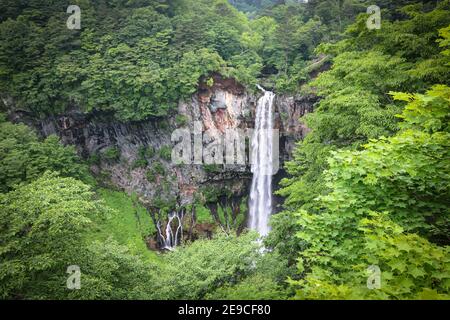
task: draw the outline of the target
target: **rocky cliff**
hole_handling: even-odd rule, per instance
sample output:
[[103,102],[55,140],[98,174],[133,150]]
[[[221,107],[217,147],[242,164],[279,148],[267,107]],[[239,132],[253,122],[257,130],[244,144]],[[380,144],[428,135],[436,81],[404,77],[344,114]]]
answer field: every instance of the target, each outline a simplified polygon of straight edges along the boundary
[[[10,114],[11,121],[24,122],[34,127],[44,137],[53,134],[58,135],[64,144],[75,145],[80,155],[89,161],[92,172],[103,181],[129,193],[136,193],[142,202],[146,204],[155,222],[164,230],[167,219],[167,211],[182,211],[185,220],[191,221],[190,225],[184,228],[190,232],[185,236],[193,237],[195,230],[208,233],[212,232],[213,226],[204,225],[199,227],[195,219],[195,208],[186,206],[194,202],[200,202],[208,206],[214,217],[214,221],[224,229],[234,228],[238,229],[245,225],[245,205],[248,188],[252,178],[249,166],[204,165],[200,164],[172,164],[171,153],[174,142],[171,138],[174,130],[184,128],[193,135],[200,127],[203,146],[208,145],[213,140],[222,139],[227,129],[245,129],[254,127],[255,106],[261,93],[251,93],[232,79],[224,79],[215,74],[213,84],[209,86],[206,82],[200,85],[197,93],[190,98],[179,103],[177,114],[167,119],[154,119],[146,121],[130,123],[117,122],[112,115],[97,113],[84,113],[75,107],[70,108],[63,114],[38,120],[22,112],[17,111]],[[308,129],[298,120],[303,116],[312,111],[317,98],[313,96],[300,97],[284,96],[277,96],[275,104],[275,127],[280,130],[280,162],[288,160],[291,155],[295,142],[303,138]],[[155,238],[161,247],[163,242],[164,232]],[[244,214],[244,218],[238,219],[239,214]]]

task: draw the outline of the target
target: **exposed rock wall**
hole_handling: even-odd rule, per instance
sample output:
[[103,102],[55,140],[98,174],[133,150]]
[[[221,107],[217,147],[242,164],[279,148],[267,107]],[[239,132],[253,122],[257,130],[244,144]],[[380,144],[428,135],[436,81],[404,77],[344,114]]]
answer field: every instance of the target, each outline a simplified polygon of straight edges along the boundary
[[[131,193],[137,193],[142,201],[151,204],[156,198],[166,200],[175,199],[179,205],[189,204],[202,188],[224,190],[232,196],[231,206],[236,207],[239,199],[244,198],[248,193],[248,187],[251,181],[251,174],[248,166],[232,170],[221,168],[209,172],[201,165],[173,165],[171,161],[157,153],[166,146],[172,146],[171,134],[180,124],[175,115],[167,120],[152,120],[129,123],[123,123],[116,120],[110,115],[99,113],[86,114],[73,107],[63,114],[38,120],[28,116],[22,112],[14,112],[10,114],[11,120],[24,122],[34,127],[44,137],[53,134],[58,135],[64,144],[75,145],[80,155],[86,159],[100,156],[100,160],[92,163],[91,170],[99,176],[103,176],[115,186]],[[228,129],[239,129],[253,128],[257,101],[262,93],[250,93],[242,86],[231,79],[223,79],[215,74],[213,86],[209,87],[204,83],[199,86],[199,91],[189,99],[180,102],[178,108],[178,118],[182,115],[184,121],[182,125],[188,127],[193,132],[195,122],[201,123],[202,131],[213,135],[208,139],[219,138]],[[277,96],[275,104],[275,127],[281,131],[280,148],[281,162],[289,159],[296,141],[302,139],[308,130],[299,120],[304,115],[313,111],[314,103],[318,100],[313,96],[300,97],[284,96]],[[142,158],[142,152],[149,148],[154,149],[154,154],[146,158],[148,165],[142,164],[136,165],[137,161]],[[119,150],[120,157],[116,159],[106,159],[102,155],[112,148]],[[164,169],[150,178],[148,173],[156,163]],[[165,218],[157,216],[156,220]],[[225,201],[219,197],[218,201]]]

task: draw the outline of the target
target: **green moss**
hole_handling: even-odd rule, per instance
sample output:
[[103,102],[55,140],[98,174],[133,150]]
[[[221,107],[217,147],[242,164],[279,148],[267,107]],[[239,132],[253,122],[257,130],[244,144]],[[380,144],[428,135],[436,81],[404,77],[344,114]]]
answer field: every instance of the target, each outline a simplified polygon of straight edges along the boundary
[[186,126],[186,125],[188,121],[188,117],[184,115],[178,114],[175,119],[176,123],[178,127],[182,127]]
[[111,173],[107,170],[101,170],[101,171],[98,176],[98,179],[102,180],[104,182],[108,182],[111,178]]
[[159,128],[162,130],[167,130],[171,127],[170,126],[169,122],[165,119],[161,119],[158,123]]
[[155,156],[155,152],[154,148],[150,146],[146,147],[145,146],[141,146],[138,150],[138,158],[133,162],[132,167],[133,169],[146,167],[149,163],[150,158],[151,159]]
[[214,223],[214,221],[211,213],[209,209],[202,205],[195,205],[195,208],[196,222],[200,224],[203,223]]
[[99,165],[101,161],[101,158],[99,154],[97,153],[93,153],[95,154],[90,155],[87,161],[88,164],[91,165]]
[[162,163],[158,162],[154,162],[149,170],[147,170],[146,175],[147,180],[152,183],[156,182],[157,177],[160,176],[162,177],[162,187],[163,189],[167,189],[169,188],[168,183],[168,177],[165,176],[166,171]]
[[226,209],[225,207],[225,211],[219,204],[217,212],[219,218],[219,222],[223,225],[226,225],[226,219],[225,215]]
[[171,160],[172,154],[172,148],[169,146],[163,146],[159,151],[159,156],[163,159],[168,161]]
[[156,234],[157,230],[150,216],[144,207],[138,204],[129,196],[123,192],[113,191],[106,189],[100,189],[97,193],[107,206],[113,209],[109,217],[95,221],[98,228],[91,234],[92,240],[106,241],[110,236],[120,244],[128,247],[132,253],[139,254],[150,260],[157,259],[157,255],[148,249],[145,243],[145,237]]
[[155,149],[153,147],[149,146],[150,147],[145,148],[145,154],[144,156],[149,159],[153,158],[155,155]]
[[109,147],[104,151],[102,155],[104,159],[112,161],[116,161],[120,159],[121,152],[119,148],[117,147]]
[[203,167],[204,170],[208,173],[215,173],[223,171],[221,165],[213,164],[205,164]]
[[161,197],[157,197],[152,201],[153,206],[161,210],[161,212],[166,213],[168,213],[176,209],[177,203],[177,202],[176,198],[166,199],[162,199]]
[[242,199],[240,206],[240,211],[238,215],[236,217],[234,223],[235,227],[238,228],[245,222],[245,217],[247,213],[248,209],[248,205],[247,204],[248,198],[246,197]]
[[232,194],[230,187],[225,185],[220,187],[214,186],[206,186],[201,188],[200,191],[203,196],[204,200],[208,203],[217,203],[221,197],[225,197],[229,198]]
[[148,165],[148,161],[147,160],[142,158],[139,158],[133,162],[132,167],[133,169],[142,168],[146,167]]
[[152,169],[154,172],[155,173],[160,175],[164,175],[165,173],[165,169],[161,162],[156,162],[152,164]]
[[151,169],[146,172],[146,177],[149,182],[152,183],[156,182],[157,175],[155,174],[154,170]]

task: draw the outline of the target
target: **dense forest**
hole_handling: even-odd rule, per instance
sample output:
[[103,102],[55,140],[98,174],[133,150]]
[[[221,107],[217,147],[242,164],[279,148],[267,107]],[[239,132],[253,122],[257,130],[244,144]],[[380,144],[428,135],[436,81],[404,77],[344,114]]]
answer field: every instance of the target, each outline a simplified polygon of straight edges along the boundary
[[[263,1],[249,0],[77,0],[0,0],[0,298],[5,299],[263,299],[393,299],[450,299],[450,1],[379,0],[381,28],[369,28],[372,1],[358,0]],[[185,125],[187,120],[180,112],[180,102],[220,85],[219,79],[232,79],[244,94],[260,97],[259,85],[282,97],[314,97],[313,110],[294,120],[307,129],[307,134],[296,142],[293,152],[282,164],[282,177],[273,186],[274,197],[281,200],[270,220],[271,231],[265,238],[245,227],[248,216],[248,197],[237,198],[235,190],[224,185],[234,177],[224,168],[204,164],[204,173],[218,184],[193,191],[192,201],[176,201],[169,178],[180,166],[169,167],[172,146],[140,147],[136,161],[124,165],[123,144],[88,155],[56,134],[47,135],[34,124],[77,110],[89,119],[99,116],[131,126],[156,125],[160,131]],[[121,162],[132,178],[141,171],[159,197],[144,196],[137,182],[124,191],[103,171],[94,168],[109,168]],[[168,233],[175,208],[184,214],[179,227],[198,235],[179,242],[173,250],[156,250],[149,239]],[[81,28],[68,28],[69,4],[81,7]],[[81,273],[81,288],[68,288],[69,266],[76,265]],[[369,284],[374,268],[381,272],[381,283]]]

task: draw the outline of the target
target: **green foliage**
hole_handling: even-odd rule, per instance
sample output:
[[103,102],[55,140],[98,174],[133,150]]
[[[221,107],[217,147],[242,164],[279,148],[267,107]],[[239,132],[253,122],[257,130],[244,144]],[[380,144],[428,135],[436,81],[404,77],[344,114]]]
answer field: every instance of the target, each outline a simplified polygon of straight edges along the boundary
[[[448,123],[450,112],[450,87],[441,85],[434,87],[424,95],[395,93],[393,97],[409,102],[401,116],[404,121],[401,126],[402,130],[393,137],[373,140],[360,151],[337,151],[328,160],[329,168],[325,173],[326,182],[331,191],[328,195],[319,197],[320,214],[309,214],[304,211],[298,211],[300,229],[296,236],[307,245],[301,253],[299,271],[305,275],[304,279],[291,282],[302,287],[297,293],[298,298],[318,299],[325,298],[366,298],[393,299],[448,298],[450,269],[448,246],[449,210],[447,200],[450,193],[450,134]],[[381,268],[384,283],[379,291],[372,292],[364,287],[365,281],[364,273],[366,268],[374,264]]]
[[[253,88],[261,76],[271,75],[280,91],[293,91],[308,78],[305,67],[312,58],[314,49],[321,41],[337,38],[337,32],[331,32],[338,24],[341,31],[357,13],[363,12],[367,7],[354,1],[345,1],[339,6],[336,1],[327,1],[326,5],[314,3],[308,5],[287,1],[261,13],[251,20],[223,0],[181,0],[170,2],[151,1],[113,2],[105,0],[80,2],[83,14],[82,30],[69,30],[66,26],[67,15],[62,9],[67,4],[59,1],[42,1],[39,6],[31,2],[2,4],[2,16],[0,20],[0,90],[15,99],[18,106],[39,115],[58,113],[75,104],[87,112],[95,110],[112,111],[119,120],[141,120],[151,117],[165,117],[174,114],[179,99],[187,98],[197,90],[199,79],[210,77],[212,73],[220,73],[226,77],[230,76]],[[273,2],[266,0],[261,2],[252,2],[248,8],[270,7]]]
[[252,273],[240,281],[234,284],[226,284],[219,288],[215,291],[207,295],[207,299],[231,300],[236,299],[241,300],[275,300],[286,299],[292,294],[291,290],[287,287],[286,278],[293,275],[295,270],[292,266],[288,266],[288,261],[277,251],[272,251],[259,255],[255,261]]
[[177,114],[175,118],[175,121],[177,125],[177,127],[185,127],[187,125],[188,119],[185,115],[179,114]]
[[[132,300],[151,299],[151,285],[149,281],[152,271],[156,266],[151,262],[144,260],[139,256],[131,253],[128,247],[119,245],[114,239],[109,239],[104,242],[95,241],[88,246],[77,260],[82,273],[81,278],[81,289],[68,291],[62,285],[56,293],[58,298],[62,297],[73,300],[92,300],[97,299],[123,300],[127,299]],[[60,282],[65,284],[65,281]]]
[[101,158],[98,152],[91,154],[87,160],[87,164],[92,165],[100,165],[101,161]]
[[218,300],[282,300],[288,297],[286,293],[281,286],[274,281],[258,274],[246,278],[233,286],[224,286],[207,296],[207,299]]
[[[8,19],[2,19],[0,26],[0,87],[2,91],[16,98],[19,105],[39,114],[62,112],[70,103],[75,103],[87,111],[96,110],[113,111],[119,120],[140,120],[150,117],[163,117],[175,110],[178,100],[195,92],[199,79],[213,72],[221,72],[226,65],[224,59],[238,49],[233,40],[241,31],[240,23],[246,20],[222,0],[208,1],[185,0],[163,5],[158,1],[135,2],[131,5],[123,3],[112,4],[104,0],[80,3],[83,19],[81,31],[68,30],[65,22],[67,17],[60,2],[48,2],[33,9],[32,15],[26,10],[13,11]],[[199,20],[208,25],[200,25]]]
[[281,255],[287,259],[290,265],[293,265],[297,261],[298,253],[304,249],[304,242],[298,240],[297,234],[301,228],[299,224],[295,223],[297,219],[296,215],[290,211],[285,211],[272,216],[270,220],[270,223],[272,230],[264,240],[264,244],[268,247],[278,251]]
[[148,161],[144,158],[139,158],[135,160],[132,164],[132,169],[143,168],[147,166],[148,165]]
[[413,297],[417,299],[431,299],[443,298],[450,299],[450,254],[449,247],[440,247],[432,244],[426,240],[415,234],[405,234],[396,224],[390,223],[381,216],[376,215],[370,219],[362,219],[360,225],[367,239],[366,250],[378,253],[367,257],[367,262],[374,264],[378,264],[383,271],[382,275],[384,280],[381,292],[391,297]]
[[234,226],[236,229],[242,227],[248,215],[248,197],[244,197],[244,199],[243,197],[239,206],[239,211],[237,215],[234,220]]
[[137,200],[135,196],[129,196],[123,192],[113,191],[105,189],[100,189],[97,193],[107,207],[112,209],[109,214],[107,219],[100,220],[94,219],[96,223],[96,227],[93,232],[89,234],[89,239],[96,240],[103,242],[111,238],[115,240],[119,244],[127,247],[130,252],[134,254],[138,254],[147,258],[154,259],[154,253],[148,250],[145,244],[146,237],[156,235],[156,228],[148,212]]
[[207,164],[203,165],[203,170],[204,168],[205,172],[210,174],[217,173],[222,171],[222,166],[217,164]]
[[[252,11],[250,19],[223,0],[131,1],[82,1],[82,30],[67,30],[63,1],[5,1],[0,4],[0,90],[6,99],[13,98],[15,108],[39,116],[47,116],[77,105],[84,111],[109,111],[122,121],[138,121],[158,116],[157,128],[169,131],[172,118],[178,127],[186,125],[187,117],[175,114],[177,103],[197,92],[199,80],[213,87],[213,74],[231,77],[252,89],[259,82],[280,92],[312,92],[322,97],[314,112],[302,119],[311,131],[298,145],[293,159],[286,167],[291,177],[282,181],[286,210],[271,219],[272,231],[263,243],[269,250],[262,255],[256,234],[245,232],[240,236],[220,234],[211,240],[202,239],[160,256],[146,249],[146,241],[157,232],[152,218],[133,196],[102,189],[95,194],[85,182],[94,183],[72,147],[63,147],[54,135],[41,142],[28,127],[8,123],[0,114],[0,199],[0,298],[15,299],[282,299],[294,296],[299,299],[450,299],[449,211],[450,161],[449,1],[429,2],[380,0],[379,6],[388,9],[383,13],[382,30],[369,30],[366,26],[368,1],[310,1],[307,5],[291,1],[229,1],[243,10]],[[245,221],[247,198],[237,204],[230,185],[202,187],[193,204],[184,207],[195,212],[196,223],[215,223],[232,235]],[[165,164],[171,157],[170,145],[157,150],[141,146],[132,168],[147,167],[148,182],[160,182],[159,196],[150,201],[160,220],[179,207],[176,197],[166,196],[170,190]],[[76,264],[82,268],[82,290],[66,290],[67,266]],[[112,147],[90,157],[89,164],[99,164],[101,159],[113,162],[120,160],[120,148]],[[381,289],[369,290],[367,268],[373,264],[381,268]],[[307,84],[310,77],[331,63],[332,67]],[[207,173],[218,172],[218,166],[204,166]]]
[[71,146],[65,147],[60,144],[59,139],[55,136],[50,136],[41,142],[33,131],[24,125],[16,125],[9,122],[0,122],[0,192],[10,191],[16,185],[25,182],[29,182],[39,177],[47,170],[57,171],[63,175],[77,178],[89,183],[95,183],[90,175],[86,166],[82,164],[80,159],[75,152],[75,148]]
[[[340,149],[355,150],[371,139],[394,134],[397,130],[398,119],[395,115],[401,111],[402,104],[393,100],[387,93],[391,91],[424,91],[438,79],[442,83],[448,83],[448,72],[441,72],[443,77],[420,76],[417,71],[425,62],[439,68],[444,66],[443,54],[439,54],[446,39],[439,41],[439,29],[449,24],[448,3],[444,2],[435,9],[425,13],[419,11],[408,19],[393,22],[383,21],[383,30],[368,30],[365,24],[368,16],[362,15],[346,31],[348,38],[334,44],[321,45],[316,51],[335,56],[331,70],[322,73],[309,85],[313,91],[323,97],[313,113],[309,114],[302,120],[311,131],[303,141],[299,143],[294,154],[294,160],[285,167],[293,177],[282,181],[283,188],[279,193],[287,197],[286,208],[303,206],[306,210],[316,210],[313,199],[328,192],[323,173],[328,167],[327,159],[333,151]],[[427,50],[412,51],[408,48],[414,47],[418,40]]]
[[218,219],[220,224],[226,226],[229,224],[229,218],[231,215],[231,208],[228,207],[222,208],[222,206],[218,205],[217,213]]
[[264,1],[258,0],[229,0],[229,2],[239,10],[246,12],[254,12],[259,10],[270,6],[276,4],[277,0],[262,0]]
[[202,194],[203,200],[207,203],[215,203],[219,202],[220,198],[229,198],[232,194],[232,193],[229,186],[222,186],[222,188],[214,187],[202,187],[200,190],[201,196]]
[[172,157],[172,149],[171,147],[166,145],[167,146],[162,146],[159,151],[159,155],[161,159],[163,159],[167,161],[170,161]]
[[157,175],[155,174],[154,170],[147,170],[146,175],[147,180],[151,183],[155,183],[157,179]]
[[258,255],[258,246],[255,242],[257,236],[253,233],[248,233],[238,237],[234,236],[220,235],[216,236],[213,240],[199,240],[186,247],[179,248],[175,251],[164,256],[165,263],[155,276],[156,281],[154,290],[155,298],[160,299],[202,299],[207,294],[214,291],[220,285],[226,283],[233,283],[250,272],[252,267],[252,263]]
[[145,148],[144,155],[146,158],[150,159],[154,157],[156,152],[155,151],[153,147],[151,146],[147,146],[149,147]]
[[196,223],[200,224],[205,223],[214,223],[214,221],[211,213],[209,209],[208,210],[205,206],[198,204],[196,206],[195,204],[195,209]]
[[155,162],[152,164],[152,168],[155,173],[160,175],[164,175],[165,173],[165,169],[162,163],[160,162]]
[[[133,162],[132,167],[133,169],[146,167],[150,164],[148,159],[152,159],[155,155],[155,151],[153,147],[151,146],[146,147],[142,146],[138,148],[138,155],[137,159]],[[150,170],[148,171],[147,172],[149,177],[151,178]]]
[[[298,145],[294,160],[286,166],[293,177],[284,181],[281,194],[287,196],[286,207],[287,211],[272,219],[273,231],[266,240],[268,245],[278,250],[292,262],[296,251],[300,253],[297,278],[290,281],[298,299],[448,299],[449,270],[448,247],[449,210],[447,200],[450,194],[449,129],[450,93],[447,85],[435,85],[424,94],[426,85],[438,82],[448,83],[446,50],[439,54],[448,38],[444,29],[436,31],[448,23],[448,3],[444,2],[436,9],[423,13],[420,8],[406,20],[384,23],[382,31],[368,32],[363,15],[347,31],[349,38],[331,46],[322,46],[322,52],[335,55],[333,67],[311,83],[323,98],[315,112],[306,117],[306,123],[311,131],[305,140]],[[377,265],[381,270],[381,289],[371,290],[367,286],[367,267]],[[417,94],[402,93],[398,90],[418,90]],[[417,46],[428,47],[418,51],[407,49]],[[400,108],[405,110],[397,117]]]
[[[360,208],[368,208],[379,211],[387,211],[395,213],[394,220],[399,223],[408,231],[413,231],[445,240],[449,224],[446,199],[449,191],[450,175],[449,131],[448,122],[450,115],[450,89],[445,86],[436,86],[425,95],[415,95],[405,109],[401,117],[406,120],[402,125],[403,131],[390,139],[381,138],[366,145],[365,150],[352,152],[348,151],[336,153],[329,161],[330,169],[326,172],[328,185],[333,188],[333,193],[322,198],[330,209],[349,210],[354,211]],[[347,202],[351,199],[357,199],[357,204],[353,201]]]
[[[148,251],[142,239],[156,231],[150,218],[144,209],[122,193],[100,190],[102,201],[95,200],[95,196],[90,187],[72,178],[64,178],[52,173],[46,173],[41,177],[27,185],[23,185],[6,194],[0,194],[1,256],[0,271],[0,297],[11,299],[148,299],[150,290],[148,281],[153,263],[158,262],[154,254]],[[79,265],[81,272],[81,290],[67,290],[66,283],[68,276],[66,270],[71,265]]]
[[[345,246],[336,247],[332,254],[315,259],[313,255],[317,256],[318,242],[304,253],[299,265],[302,270],[312,270],[304,279],[297,281],[291,281],[291,284],[298,288],[296,298],[301,299],[431,299],[449,299],[450,271],[449,248],[436,246],[415,234],[405,234],[401,227],[390,221],[383,215],[371,212],[367,218],[361,219],[357,229],[362,233],[357,237],[359,244],[347,238]],[[367,285],[370,274],[366,270],[371,264],[379,267],[381,271],[381,288],[370,290]],[[302,218],[310,220],[306,232],[310,243],[315,242],[312,237],[319,235],[311,229],[311,217],[302,213]],[[332,268],[325,266],[329,264]]]
[[152,203],[152,207],[153,207],[159,210],[161,214],[166,215],[177,208],[177,203],[175,198],[164,199],[160,197],[157,197],[153,199]]
[[42,177],[7,194],[0,194],[1,240],[0,296],[4,298],[42,298],[51,293],[53,289],[62,286],[64,282],[57,282],[66,277],[65,269],[74,263],[83,250],[82,240],[83,234],[93,226],[93,217],[104,217],[110,211],[98,201],[93,200],[94,194],[88,186],[72,178],[62,178],[50,173],[45,173]]
[[106,160],[115,161],[119,160],[120,158],[121,152],[119,148],[117,147],[109,147],[104,151],[102,155]]

